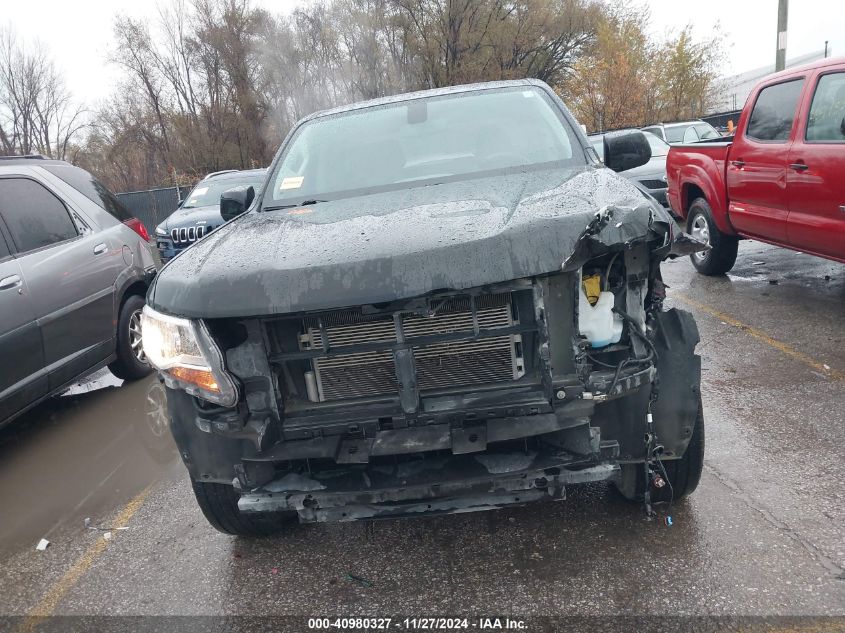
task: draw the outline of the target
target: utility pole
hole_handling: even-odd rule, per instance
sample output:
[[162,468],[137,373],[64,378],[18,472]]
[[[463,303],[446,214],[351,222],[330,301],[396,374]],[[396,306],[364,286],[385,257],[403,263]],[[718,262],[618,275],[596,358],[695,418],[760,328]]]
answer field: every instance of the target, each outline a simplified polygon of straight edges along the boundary
[[786,59],[787,35],[788,0],[779,0],[778,5],[777,45],[776,54],[776,72],[784,70]]

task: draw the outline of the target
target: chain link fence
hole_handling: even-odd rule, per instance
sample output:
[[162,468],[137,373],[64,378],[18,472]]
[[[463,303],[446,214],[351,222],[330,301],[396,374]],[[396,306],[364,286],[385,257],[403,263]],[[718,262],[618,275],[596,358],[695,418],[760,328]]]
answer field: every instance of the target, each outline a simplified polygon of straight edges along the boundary
[[115,195],[127,208],[130,212],[144,224],[150,235],[154,235],[155,227],[175,211],[184,196],[191,191],[191,186],[183,187],[176,187],[162,188],[143,191],[119,193]]

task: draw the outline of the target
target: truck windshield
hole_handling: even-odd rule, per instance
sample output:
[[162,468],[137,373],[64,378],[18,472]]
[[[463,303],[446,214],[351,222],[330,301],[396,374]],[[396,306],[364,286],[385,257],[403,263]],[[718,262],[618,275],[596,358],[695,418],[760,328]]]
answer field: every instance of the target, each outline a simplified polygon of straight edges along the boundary
[[479,90],[368,107],[316,118],[302,125],[295,133],[273,174],[263,203],[265,208],[323,200],[331,200],[387,190],[414,187],[498,172],[546,167],[586,165],[585,151],[557,106],[543,90],[532,86],[519,86],[512,88]]
[[263,182],[263,176],[252,176],[241,179],[237,178],[227,178],[224,180],[205,182],[200,182],[189,194],[180,208],[192,208],[210,206],[218,206],[220,202],[220,198],[221,194],[230,189],[241,186],[253,186],[257,192]]
[[670,148],[668,144],[655,135],[649,132],[643,132],[650,146],[652,157],[659,156],[667,156]]

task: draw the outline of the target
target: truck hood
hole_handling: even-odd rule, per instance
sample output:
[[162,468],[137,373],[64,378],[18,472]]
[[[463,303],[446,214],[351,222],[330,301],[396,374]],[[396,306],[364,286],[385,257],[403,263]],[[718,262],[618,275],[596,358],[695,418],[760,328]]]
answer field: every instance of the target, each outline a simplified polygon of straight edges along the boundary
[[281,314],[377,303],[419,296],[435,291],[464,289],[561,270],[564,264],[572,270],[597,249],[663,236],[664,242],[681,233],[667,212],[647,198],[627,180],[604,168],[590,167],[520,172],[348,198],[296,209],[247,213],[228,223],[168,263],[158,275],[147,299],[153,308],[166,313],[193,318],[211,318]]

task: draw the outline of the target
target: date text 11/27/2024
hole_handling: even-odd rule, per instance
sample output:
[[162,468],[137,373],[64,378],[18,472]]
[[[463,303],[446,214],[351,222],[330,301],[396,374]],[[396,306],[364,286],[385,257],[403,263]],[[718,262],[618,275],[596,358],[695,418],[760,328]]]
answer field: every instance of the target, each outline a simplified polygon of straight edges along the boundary
[[464,618],[445,618],[429,617],[396,619],[390,618],[376,618],[347,617],[343,618],[308,618],[308,628],[314,630],[388,630],[392,629],[409,630],[443,630],[447,631],[468,630],[526,630],[526,624],[524,620],[507,618],[481,617],[476,619]]

